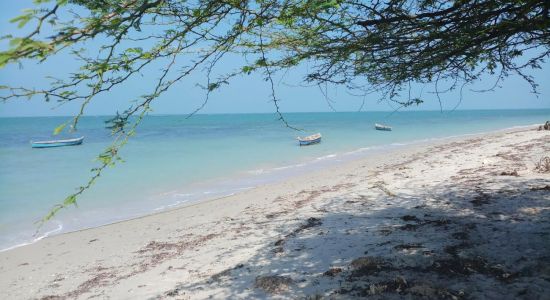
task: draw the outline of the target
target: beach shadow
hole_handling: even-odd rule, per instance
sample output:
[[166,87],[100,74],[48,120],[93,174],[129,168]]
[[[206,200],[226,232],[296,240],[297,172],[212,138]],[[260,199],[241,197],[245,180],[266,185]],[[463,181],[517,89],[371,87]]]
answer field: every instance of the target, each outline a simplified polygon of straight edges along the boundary
[[469,299],[483,298],[516,299],[544,299],[550,292],[550,185],[546,179],[512,180],[501,178],[502,183],[498,189],[486,190],[480,185],[442,183],[413,196],[401,193],[392,196],[383,193],[375,197],[356,194],[332,198],[323,205],[324,214],[305,217],[292,229],[282,233],[267,246],[259,249],[253,257],[212,276],[208,280],[193,284],[180,283],[160,297],[179,297],[205,291],[213,298],[302,298],[307,299],[364,297],[389,298]]

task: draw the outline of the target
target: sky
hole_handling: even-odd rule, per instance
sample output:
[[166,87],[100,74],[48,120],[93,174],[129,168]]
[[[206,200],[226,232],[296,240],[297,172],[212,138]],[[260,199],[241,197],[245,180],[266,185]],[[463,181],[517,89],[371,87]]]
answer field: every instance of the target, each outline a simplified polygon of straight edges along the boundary
[[[493,85],[494,77],[486,76],[478,83],[464,90],[461,103],[458,92],[445,94],[441,96],[443,110],[488,109],[531,109],[550,108],[550,63],[546,63],[541,70],[529,71],[540,85],[538,96],[531,93],[530,86],[521,78],[514,76],[505,79],[499,88],[493,92],[479,93],[469,89],[485,89]],[[328,94],[331,100],[329,104],[317,86],[303,86],[302,80],[308,69],[308,65],[303,65],[275,79],[277,97],[283,112],[333,111],[357,111],[361,106],[363,111],[393,111],[396,106],[386,102],[379,102],[380,95],[376,94],[367,95],[363,106],[363,97],[352,96],[349,91],[341,87],[328,87]],[[253,74],[234,79],[231,83],[213,93],[201,113],[275,113],[275,108],[270,99],[270,87],[261,74]],[[0,69],[0,85],[15,85],[30,87],[45,87],[48,82],[47,76],[62,77],[78,67],[78,63],[67,54],[60,54],[41,64],[26,61],[21,65],[12,64]],[[152,114],[188,114],[201,104],[204,98],[204,91],[197,87],[197,83],[206,83],[203,74],[198,74],[175,86],[167,93],[154,101]],[[111,115],[128,107],[136,97],[148,91],[147,87],[151,88],[155,78],[155,69],[130,81],[125,86],[98,97],[87,107],[85,115]],[[0,104],[0,117],[75,115],[78,111],[81,103],[72,103],[61,105],[57,103],[47,103],[38,97],[31,99],[13,99]],[[33,7],[30,0],[21,1],[0,1],[0,37],[9,34],[20,35],[25,33],[25,29],[21,30],[8,21],[18,15],[23,8]],[[429,88],[423,92],[425,103],[406,110],[440,110],[439,102]],[[231,65],[237,66],[243,63],[242,57],[234,56],[226,60],[220,71],[231,70]],[[7,43],[3,40],[0,44],[0,50],[7,49]]]

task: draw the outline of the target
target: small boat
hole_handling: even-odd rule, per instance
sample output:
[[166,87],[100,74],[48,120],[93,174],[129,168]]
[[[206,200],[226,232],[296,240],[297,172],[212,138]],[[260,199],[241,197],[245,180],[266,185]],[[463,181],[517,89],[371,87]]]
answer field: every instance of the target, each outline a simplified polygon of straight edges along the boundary
[[56,140],[31,142],[32,149],[33,148],[47,148],[54,147],[69,146],[78,145],[82,144],[84,138],[82,135],[82,137],[71,139]]
[[300,146],[310,145],[318,143],[322,142],[321,141],[321,134],[319,133],[311,135],[304,137],[297,137]]
[[386,131],[392,131],[392,127],[376,123],[375,125],[375,129],[377,130]]

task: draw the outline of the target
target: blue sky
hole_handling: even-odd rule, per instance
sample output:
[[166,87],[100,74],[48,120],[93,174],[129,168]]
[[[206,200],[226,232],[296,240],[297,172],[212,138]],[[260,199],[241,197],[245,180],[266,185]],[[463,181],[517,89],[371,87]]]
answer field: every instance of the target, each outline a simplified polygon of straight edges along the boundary
[[[538,98],[530,92],[530,87],[524,80],[516,76],[505,79],[500,88],[493,92],[479,93],[465,89],[459,109],[522,109],[550,108],[550,80],[550,63],[546,63],[541,70],[535,70],[531,72],[540,85]],[[260,73],[237,78],[229,85],[214,93],[202,113],[271,113],[275,110],[270,100],[270,89]],[[302,87],[301,80],[307,70],[307,66],[302,66],[284,75],[284,79],[278,76],[276,88],[282,111],[287,112],[332,111],[318,87]],[[46,76],[64,76],[79,65],[68,55],[64,54],[53,58],[44,64],[38,65],[32,62],[24,62],[22,66],[10,65],[0,70],[0,85],[8,84],[28,86],[43,86],[47,84]],[[153,114],[184,114],[193,111],[202,101],[204,92],[194,84],[205,82],[204,76],[198,75],[173,87],[173,89],[156,100],[153,106]],[[129,82],[124,87],[96,98],[86,111],[86,115],[109,115],[125,109],[135,97],[148,91],[147,87],[152,88],[152,82],[155,78],[153,69],[151,75],[146,74]],[[77,112],[80,103],[71,103],[60,106],[56,103],[46,103],[40,98],[28,99],[16,99],[0,104],[0,116],[39,116],[72,115]],[[17,16],[22,9],[32,6],[31,1],[0,1],[0,35],[12,33],[16,35],[23,34],[25,30],[17,30],[14,24],[9,23],[9,19]],[[363,98],[350,95],[345,89],[332,87],[329,92],[333,107],[338,111],[355,111],[361,106]],[[396,107],[384,102],[378,103],[379,95],[374,94],[367,97],[363,110],[371,111],[392,110]],[[439,110],[439,103],[436,97],[424,91],[425,103],[411,110]],[[459,99],[458,92],[442,95],[443,109],[450,110],[455,107]],[[470,89],[483,89],[491,86],[495,79],[488,76],[475,85]],[[243,58],[235,56],[230,58],[229,64],[239,65]],[[0,43],[0,49],[4,49],[8,46],[5,41]]]

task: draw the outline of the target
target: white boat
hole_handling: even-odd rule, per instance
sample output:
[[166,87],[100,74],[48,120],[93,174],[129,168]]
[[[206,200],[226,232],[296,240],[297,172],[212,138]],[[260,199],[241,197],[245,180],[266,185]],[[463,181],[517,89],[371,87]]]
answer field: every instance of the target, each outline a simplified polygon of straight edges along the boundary
[[322,137],[320,133],[315,134],[304,137],[297,137],[300,146],[316,144],[321,142],[321,137]]
[[78,145],[82,144],[84,137],[78,137],[80,138],[69,139],[59,140],[37,141],[31,142],[31,147],[34,148],[49,148],[54,147],[69,146]]
[[375,125],[375,129],[377,130],[386,131],[392,131],[392,127],[376,123]]

